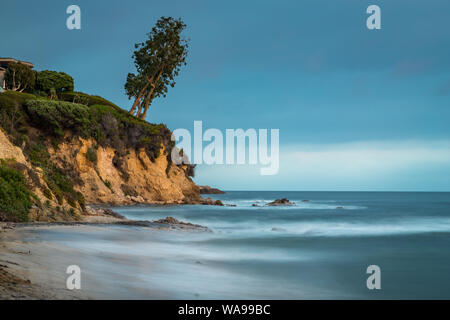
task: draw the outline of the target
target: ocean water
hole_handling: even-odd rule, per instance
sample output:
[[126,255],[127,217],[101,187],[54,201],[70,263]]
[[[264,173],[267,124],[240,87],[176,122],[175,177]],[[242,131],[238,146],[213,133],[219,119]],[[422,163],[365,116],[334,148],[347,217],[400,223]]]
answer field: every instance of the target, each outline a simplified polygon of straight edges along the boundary
[[[41,239],[69,246],[85,252],[84,269],[97,286],[105,286],[106,298],[233,299],[450,299],[450,193],[335,192],[229,192],[223,195],[210,196],[237,207],[193,206],[151,206],[117,207],[113,209],[131,219],[140,220],[154,220],[171,216],[181,220],[203,225],[213,229],[212,233],[152,231],[136,227],[109,227],[97,232],[87,232],[74,229],[61,231],[53,230],[39,231]],[[365,282],[369,276],[366,271],[371,264],[381,268],[381,290],[369,290]],[[264,207],[268,202],[284,197],[297,203],[294,207]]]

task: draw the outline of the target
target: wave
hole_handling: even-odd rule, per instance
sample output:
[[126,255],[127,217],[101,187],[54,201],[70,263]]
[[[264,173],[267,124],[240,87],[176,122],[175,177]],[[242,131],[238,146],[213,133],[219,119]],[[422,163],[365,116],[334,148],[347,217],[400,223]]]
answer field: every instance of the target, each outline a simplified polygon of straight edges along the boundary
[[218,222],[209,224],[216,234],[221,235],[228,235],[232,237],[252,238],[257,237],[270,237],[291,236],[314,237],[349,237],[399,235],[442,232],[446,233],[450,233],[450,219],[416,219],[407,221],[396,220],[373,223],[335,222],[317,221],[293,222],[273,221],[268,223],[262,222],[261,223],[248,221],[244,222]]
[[404,222],[399,221],[388,223],[369,224],[357,223],[322,223],[306,224],[299,226],[296,228],[288,225],[284,226],[287,233],[295,234],[299,234],[307,236],[337,236],[341,237],[350,236],[378,236],[389,235],[412,234],[436,232],[450,232],[450,219],[435,221],[428,221],[422,218],[421,220]]
[[[368,208],[364,206],[350,205],[339,204],[334,200],[315,202],[311,201],[305,202],[302,200],[292,200],[296,205],[284,206],[267,206],[273,199],[269,200],[265,199],[237,200],[221,200],[226,205],[234,205],[237,207],[230,207],[233,208],[241,208],[262,209],[260,208],[269,209],[297,209],[320,210],[361,210]],[[253,206],[255,204],[258,206]]]

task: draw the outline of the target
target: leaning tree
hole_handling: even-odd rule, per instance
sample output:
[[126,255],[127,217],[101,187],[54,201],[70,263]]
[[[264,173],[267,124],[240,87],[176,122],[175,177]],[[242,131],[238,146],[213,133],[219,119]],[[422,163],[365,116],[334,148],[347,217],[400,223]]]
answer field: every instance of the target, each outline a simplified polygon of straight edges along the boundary
[[148,39],[144,42],[136,43],[133,58],[137,73],[129,73],[125,85],[125,89],[126,93],[130,99],[134,98],[134,103],[129,112],[144,120],[148,110],[154,98],[161,96],[165,97],[169,86],[174,88],[175,82],[175,78],[179,73],[181,66],[186,64],[186,59],[188,51],[188,41],[180,36],[186,26],[181,19],[175,19],[171,17],[161,17],[153,28],[151,32],[147,34]]

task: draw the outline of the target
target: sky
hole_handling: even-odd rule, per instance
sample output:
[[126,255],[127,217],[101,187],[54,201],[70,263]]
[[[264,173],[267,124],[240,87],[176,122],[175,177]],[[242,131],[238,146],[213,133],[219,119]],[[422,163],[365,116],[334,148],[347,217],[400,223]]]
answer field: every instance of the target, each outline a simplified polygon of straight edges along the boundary
[[[132,56],[134,44],[143,40],[160,16],[181,17],[187,26],[183,36],[191,40],[186,67],[182,68],[175,87],[169,89],[168,96],[154,101],[148,114],[147,121],[166,124],[171,129],[185,128],[193,131],[194,120],[202,120],[204,129],[280,129],[280,167],[277,175],[260,176],[260,165],[201,165],[197,166],[195,182],[232,190],[450,191],[450,29],[447,24],[450,17],[450,2],[445,0],[400,0],[392,1],[370,0],[251,1],[173,0],[162,1],[118,0],[79,1],[75,0],[9,1],[1,0],[0,21],[0,56],[21,59],[35,63],[35,69],[64,71],[74,77],[76,90],[105,97],[126,109],[132,105],[123,88],[127,74],[134,71]],[[66,7],[76,3],[81,9],[81,30],[67,30],[66,25]],[[370,30],[366,27],[367,7],[373,3],[381,8],[381,30]]]

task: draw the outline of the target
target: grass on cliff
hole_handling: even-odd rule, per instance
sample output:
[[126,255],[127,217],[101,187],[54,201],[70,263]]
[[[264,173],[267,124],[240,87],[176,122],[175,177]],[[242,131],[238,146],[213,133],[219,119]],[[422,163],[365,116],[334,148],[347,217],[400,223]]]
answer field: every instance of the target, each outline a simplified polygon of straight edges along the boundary
[[5,160],[0,160],[0,221],[24,222],[28,221],[28,214],[33,204],[33,195],[30,191],[26,183],[23,173],[9,165]]
[[[69,205],[75,208],[79,205],[83,209],[85,205],[85,201],[82,194],[74,190],[73,186],[77,182],[78,173],[68,166],[63,169],[58,167],[50,160],[50,156],[45,145],[42,143],[38,143],[31,145],[27,144],[26,148],[24,149],[24,153],[28,155],[30,161],[33,165],[42,169],[44,179],[50,191],[54,194],[60,206],[63,204],[63,200],[65,199]],[[47,198],[51,198],[51,194],[46,190]]]

